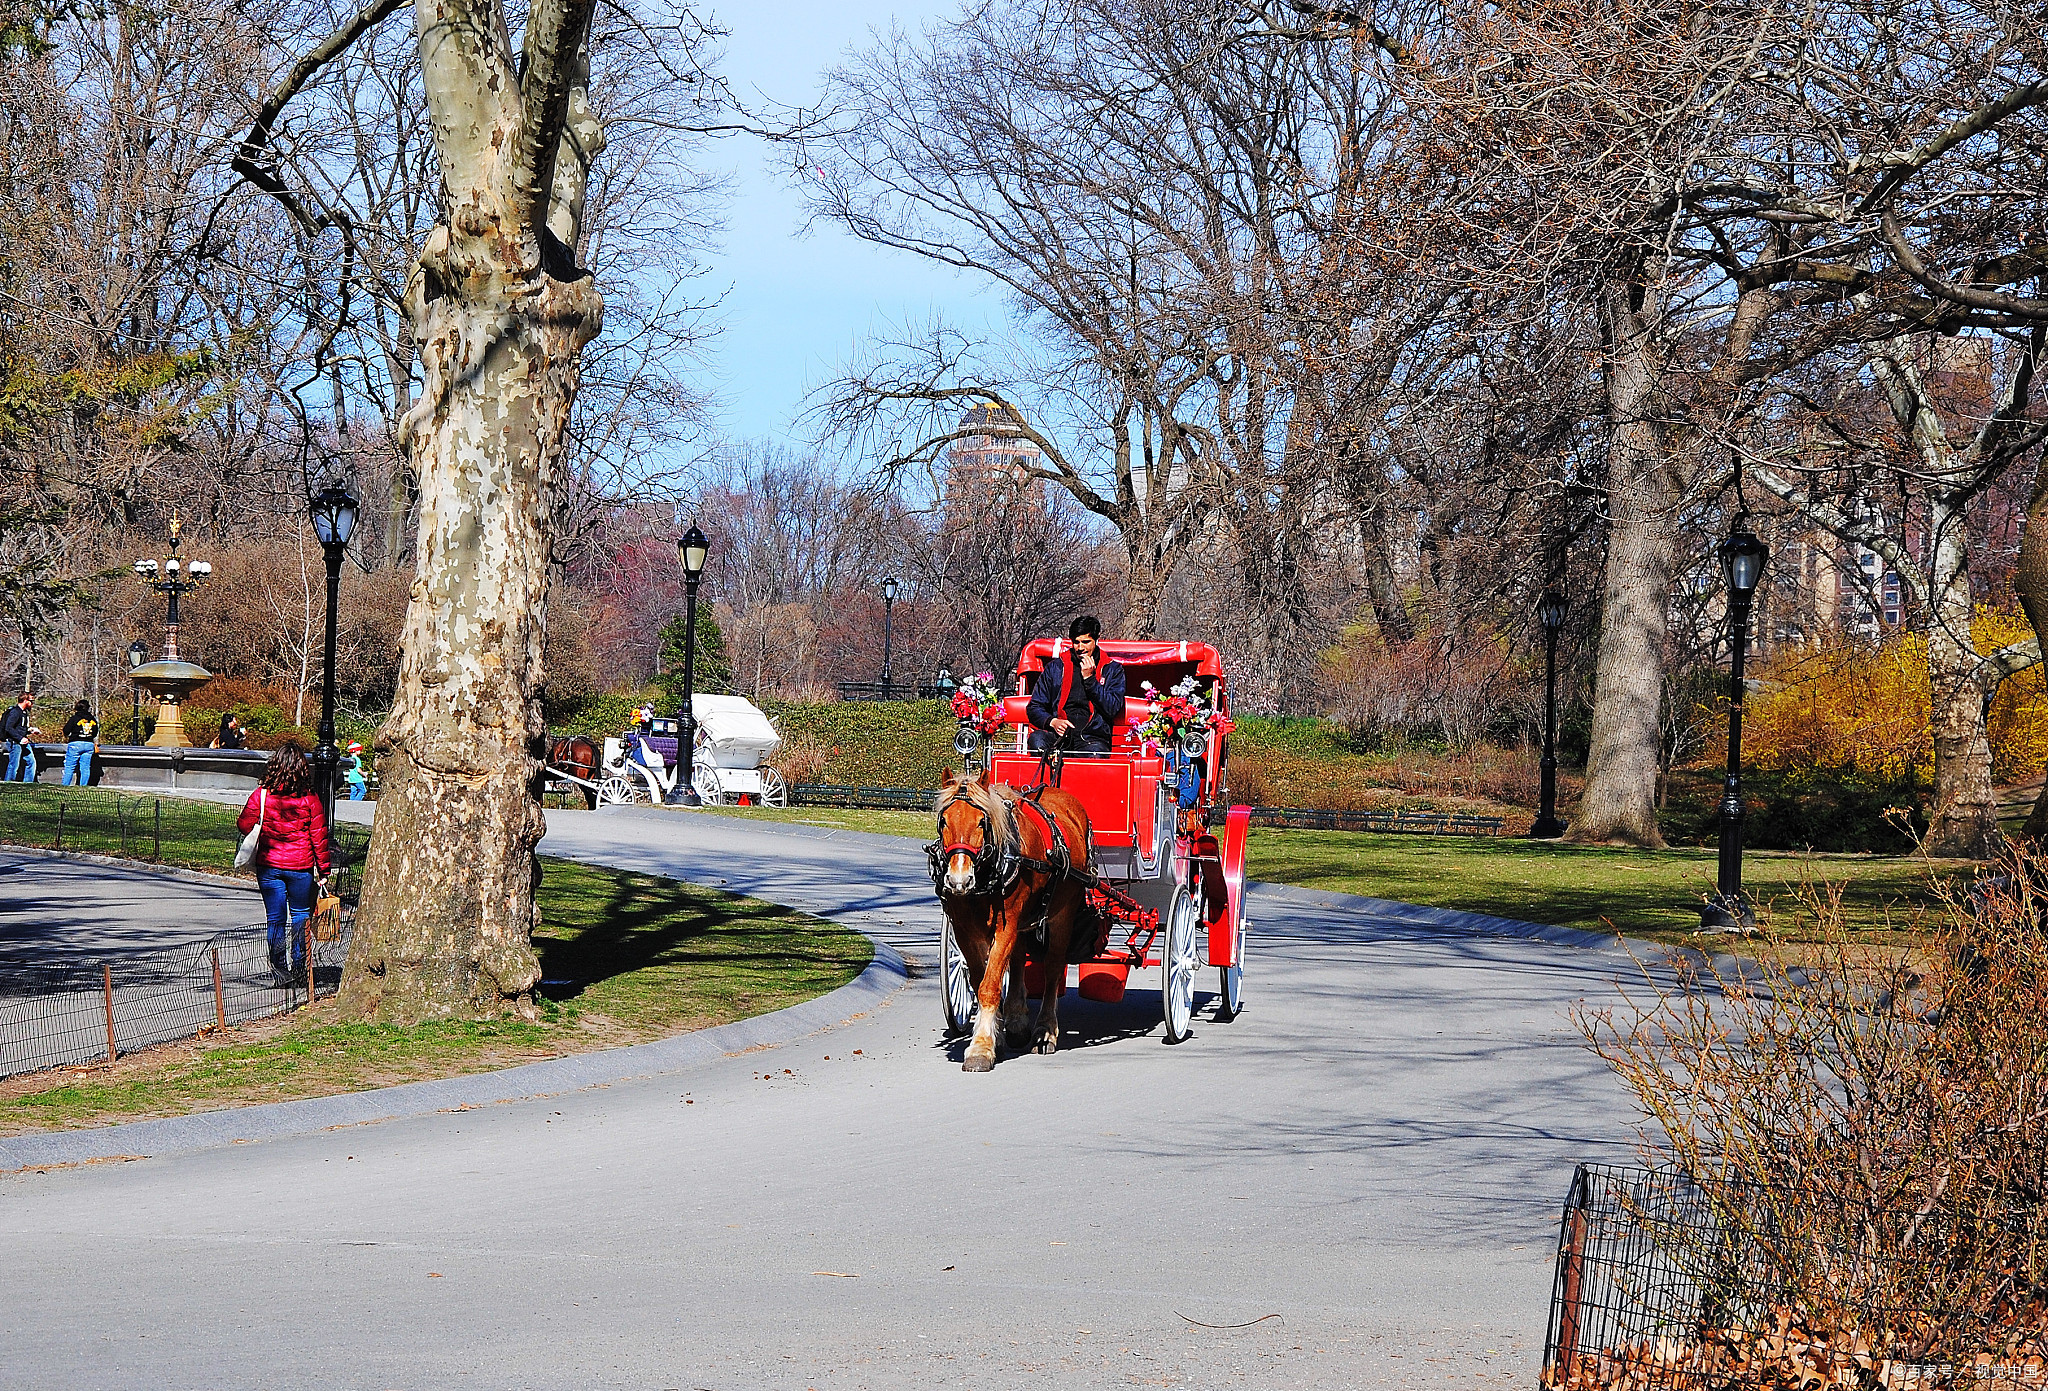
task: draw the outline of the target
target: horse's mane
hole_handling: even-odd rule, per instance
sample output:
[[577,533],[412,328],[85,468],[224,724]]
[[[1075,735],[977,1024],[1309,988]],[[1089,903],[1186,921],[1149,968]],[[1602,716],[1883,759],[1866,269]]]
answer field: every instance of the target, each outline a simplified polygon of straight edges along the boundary
[[1010,803],[1016,795],[1005,785],[999,785],[1000,791],[994,790],[979,780],[965,775],[954,774],[941,786],[935,799],[935,811],[941,815],[955,801],[964,799],[987,817],[1000,848],[1015,851],[1018,841],[1015,818]]

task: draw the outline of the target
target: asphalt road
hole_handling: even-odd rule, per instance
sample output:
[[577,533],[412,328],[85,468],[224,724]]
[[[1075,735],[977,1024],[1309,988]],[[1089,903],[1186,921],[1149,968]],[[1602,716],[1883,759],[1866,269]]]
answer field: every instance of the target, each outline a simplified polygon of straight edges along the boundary
[[0,993],[5,993],[8,970],[115,958],[207,938],[223,930],[263,924],[265,911],[253,884],[239,886],[219,877],[105,864],[8,847],[0,850]]
[[[1620,960],[1610,952],[1430,925],[1428,914],[1362,911],[1357,900],[1261,887],[1253,896],[1246,1013],[1224,1025],[1205,1012],[1188,1043],[1163,1044],[1155,981],[1111,1007],[1068,999],[1073,1046],[1052,1058],[1008,1057],[986,1077],[960,1072],[929,974],[866,1015],[800,1041],[572,1094],[177,1155],[0,1177],[0,1387],[702,1387],[1531,1387],[1551,1288],[1556,1216],[1575,1158],[1622,1156],[1632,1124],[1617,1087],[1575,1042],[1565,1011],[1581,995],[1605,996]],[[676,874],[843,917],[929,965],[937,920],[917,847],[899,840],[698,815],[618,809],[551,815],[547,852]]]

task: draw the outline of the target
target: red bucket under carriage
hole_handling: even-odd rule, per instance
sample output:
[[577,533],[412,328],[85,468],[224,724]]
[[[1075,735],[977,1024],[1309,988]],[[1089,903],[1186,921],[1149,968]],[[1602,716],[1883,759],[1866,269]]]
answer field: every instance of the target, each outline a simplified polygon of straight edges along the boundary
[[[1081,798],[1091,822],[1091,863],[1102,882],[1089,896],[1104,929],[1095,954],[1077,967],[1079,993],[1090,1000],[1120,1001],[1133,968],[1160,967],[1168,1037],[1177,1042],[1190,1032],[1196,971],[1203,962],[1219,969],[1219,1018],[1229,1018],[1241,1008],[1246,840],[1250,809],[1232,805],[1216,831],[1205,825],[1209,811],[1227,797],[1227,733],[1211,731],[1193,756],[1202,774],[1194,807],[1179,807],[1171,765],[1156,751],[1147,751],[1133,733],[1154,711],[1142,684],[1162,693],[1191,676],[1223,717],[1229,716],[1227,682],[1217,650],[1203,643],[1104,639],[1100,652],[1125,668],[1126,710],[1104,755],[1065,754],[1059,786]],[[989,758],[989,780],[1025,790],[1046,778],[1047,764],[1029,749],[1025,707],[1047,660],[1068,651],[1065,639],[1037,639],[1024,648],[1016,672],[1016,694],[1004,697],[1004,725]],[[961,1033],[973,1024],[974,998],[964,958],[954,945],[949,926],[942,939],[942,981],[948,1030]],[[1044,966],[1027,955],[1025,979],[1034,998],[1045,989]]]

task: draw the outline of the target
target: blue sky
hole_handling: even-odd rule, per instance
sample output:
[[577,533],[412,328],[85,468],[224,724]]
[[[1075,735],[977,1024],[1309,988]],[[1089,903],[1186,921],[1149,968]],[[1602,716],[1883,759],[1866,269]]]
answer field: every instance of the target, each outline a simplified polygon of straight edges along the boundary
[[[974,326],[1000,311],[999,301],[965,276],[913,256],[873,247],[823,224],[802,235],[803,205],[790,176],[790,149],[742,137],[712,146],[711,154],[735,175],[721,251],[710,257],[712,286],[729,287],[716,317],[723,329],[707,354],[716,402],[716,428],[728,437],[807,442],[795,420],[806,389],[837,374],[869,333],[939,317]],[[956,6],[907,0],[795,0],[783,5],[720,8],[715,19],[730,31],[721,70],[743,100],[816,105],[822,74],[874,30],[886,30],[893,21],[910,30]]]

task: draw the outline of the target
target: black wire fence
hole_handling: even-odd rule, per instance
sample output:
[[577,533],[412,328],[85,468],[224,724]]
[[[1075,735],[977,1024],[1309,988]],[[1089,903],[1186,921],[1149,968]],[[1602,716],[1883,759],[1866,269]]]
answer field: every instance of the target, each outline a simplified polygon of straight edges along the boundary
[[[1948,1308],[1938,1292],[1957,1283],[1944,1268],[1967,1243],[1945,1241],[1938,1223],[1928,1222],[1913,1250],[1852,1254],[1815,1250],[1772,1218],[1778,1204],[1720,1183],[1711,1193],[1677,1170],[1580,1164],[1564,1210],[1542,1378],[1550,1391],[1808,1391],[2005,1391],[2048,1387],[2048,1295],[2014,1279],[1998,1297]],[[1919,1307],[1902,1307],[1857,1291],[1904,1288],[1936,1292]],[[1910,1279],[1872,1278],[1873,1268],[1914,1266]]]
[[0,1077],[63,1066],[111,1061],[142,1048],[289,1011],[309,1002],[309,990],[322,999],[338,989],[349,940],[349,913],[345,906],[338,937],[310,942],[310,982],[306,968],[308,944],[302,928],[297,950],[284,953],[282,971],[272,964],[265,925],[234,929],[171,948],[47,966],[11,966],[0,972]]

